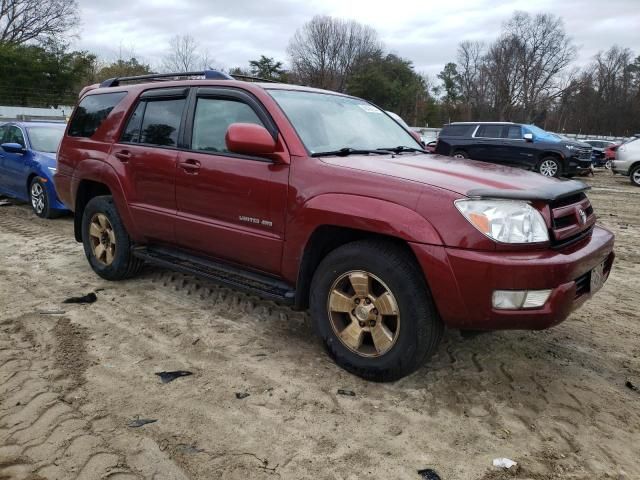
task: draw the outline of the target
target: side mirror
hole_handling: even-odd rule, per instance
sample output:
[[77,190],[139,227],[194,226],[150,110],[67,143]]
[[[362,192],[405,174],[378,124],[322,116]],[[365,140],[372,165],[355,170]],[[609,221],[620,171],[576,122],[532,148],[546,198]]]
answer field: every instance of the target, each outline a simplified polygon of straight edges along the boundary
[[525,133],[523,136],[524,140],[528,142],[533,142],[533,134],[531,133]]
[[4,143],[0,145],[0,146],[3,150],[9,153],[22,154],[26,152],[25,148],[21,145],[17,143]]
[[225,136],[225,140],[228,151],[235,153],[249,155],[256,155],[256,156],[273,154],[276,150],[276,142],[268,131],[262,126],[254,124],[244,123],[234,123],[229,126]]

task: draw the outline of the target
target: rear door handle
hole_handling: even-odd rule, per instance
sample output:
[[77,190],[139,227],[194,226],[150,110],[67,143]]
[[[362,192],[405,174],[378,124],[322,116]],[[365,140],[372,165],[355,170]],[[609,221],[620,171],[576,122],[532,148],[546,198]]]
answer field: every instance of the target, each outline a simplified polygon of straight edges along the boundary
[[192,159],[188,159],[180,163],[180,166],[186,173],[191,174],[197,174],[201,164],[200,163],[199,161]]
[[127,150],[123,150],[115,153],[115,157],[124,163],[128,162],[131,158],[132,157],[131,153]]

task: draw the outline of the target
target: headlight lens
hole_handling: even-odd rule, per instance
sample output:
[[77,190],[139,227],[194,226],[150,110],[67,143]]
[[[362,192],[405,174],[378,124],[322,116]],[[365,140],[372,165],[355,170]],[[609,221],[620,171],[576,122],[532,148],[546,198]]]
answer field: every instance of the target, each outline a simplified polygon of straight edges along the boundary
[[578,148],[579,147],[577,147],[573,145],[565,145],[565,147],[569,150],[574,150]]
[[549,241],[548,229],[541,214],[526,202],[505,200],[480,200],[462,199],[455,202],[456,207],[475,228],[493,240],[503,243],[514,243],[518,244],[544,242]]

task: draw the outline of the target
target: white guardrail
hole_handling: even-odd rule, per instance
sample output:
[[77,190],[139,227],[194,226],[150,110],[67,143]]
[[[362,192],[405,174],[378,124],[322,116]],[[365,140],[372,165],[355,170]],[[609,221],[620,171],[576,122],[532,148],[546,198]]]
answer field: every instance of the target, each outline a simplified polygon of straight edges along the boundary
[[4,106],[0,106],[0,123],[10,121],[47,120],[67,120],[73,110],[73,106],[60,106],[57,108],[34,108],[26,107]]

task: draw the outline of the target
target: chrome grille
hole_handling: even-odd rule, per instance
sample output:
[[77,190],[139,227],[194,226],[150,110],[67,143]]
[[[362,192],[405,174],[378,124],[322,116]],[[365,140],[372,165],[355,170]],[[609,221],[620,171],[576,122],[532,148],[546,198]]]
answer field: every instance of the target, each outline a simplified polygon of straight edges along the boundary
[[579,160],[591,160],[592,154],[592,148],[583,147],[585,148],[580,148],[577,153],[577,156]]
[[565,246],[581,238],[590,231],[595,223],[596,219],[591,203],[584,193],[579,193],[559,200],[551,204],[551,213],[553,242],[555,246]]

